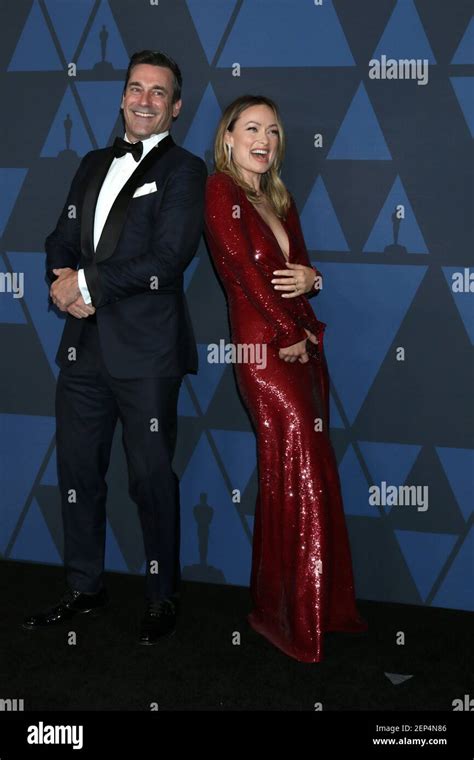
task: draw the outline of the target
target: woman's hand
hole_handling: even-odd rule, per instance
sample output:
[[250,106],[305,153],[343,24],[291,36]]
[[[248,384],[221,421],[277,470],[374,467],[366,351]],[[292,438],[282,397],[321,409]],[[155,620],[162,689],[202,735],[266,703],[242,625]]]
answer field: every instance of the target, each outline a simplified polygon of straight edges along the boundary
[[279,358],[287,362],[293,363],[298,360],[301,363],[305,363],[309,361],[309,357],[306,348],[306,344],[308,339],[315,344],[319,343],[316,336],[308,330],[304,328],[308,337],[305,339],[291,346],[279,349]]
[[276,290],[287,291],[282,294],[282,298],[293,298],[309,292],[312,290],[316,275],[315,270],[311,267],[304,266],[304,265],[286,262],[287,270],[277,270],[272,273],[281,279],[270,280]]

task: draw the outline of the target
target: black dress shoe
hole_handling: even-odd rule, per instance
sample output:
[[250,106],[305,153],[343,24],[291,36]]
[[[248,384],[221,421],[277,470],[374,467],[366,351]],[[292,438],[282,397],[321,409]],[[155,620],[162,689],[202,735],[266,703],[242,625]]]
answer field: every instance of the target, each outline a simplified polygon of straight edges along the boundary
[[171,599],[167,598],[154,601],[148,600],[144,617],[142,618],[138,642],[143,645],[149,645],[156,644],[161,638],[170,636],[174,634],[176,629],[176,622],[178,610],[176,598]]
[[77,614],[89,614],[94,617],[107,606],[109,600],[105,589],[101,589],[97,594],[88,594],[75,590],[68,589],[61,598],[58,604],[43,611],[35,614],[24,619],[21,627],[26,630],[34,630],[60,624],[72,618]]

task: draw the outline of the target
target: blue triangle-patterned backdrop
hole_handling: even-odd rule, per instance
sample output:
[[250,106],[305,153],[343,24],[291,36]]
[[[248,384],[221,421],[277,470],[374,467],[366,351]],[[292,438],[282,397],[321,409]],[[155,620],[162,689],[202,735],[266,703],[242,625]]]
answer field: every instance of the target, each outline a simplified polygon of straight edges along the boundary
[[[469,0],[151,0],[17,0],[4,9],[0,34],[1,78],[6,134],[0,145],[1,200],[0,323],[3,368],[0,374],[0,557],[61,565],[63,548],[54,433],[55,354],[63,322],[49,307],[44,276],[44,238],[53,228],[79,160],[88,151],[108,144],[122,131],[118,107],[129,54],[145,48],[163,49],[178,61],[184,76],[183,109],[173,128],[175,141],[204,158],[212,172],[212,143],[220,113],[231,99],[246,92],[265,94],[278,101],[289,140],[283,178],[296,199],[311,260],[324,273],[324,289],[317,299],[318,318],[327,323],[325,342],[331,377],[331,433],[338,460],[359,598],[474,610],[472,344],[474,340],[473,183],[469,163],[474,125],[474,27]],[[175,466],[181,480],[183,577],[190,580],[248,585],[257,480],[255,438],[236,389],[230,365],[206,363],[207,345],[229,337],[225,301],[203,241],[184,279],[200,354],[200,373],[184,380],[179,404],[180,430]],[[126,465],[117,430],[109,476],[107,570],[143,574],[144,558],[137,513],[127,494]],[[428,487],[429,508],[371,504],[369,488],[382,485]],[[426,61],[428,77],[373,76],[372,61]],[[21,274],[24,288],[15,292]]]

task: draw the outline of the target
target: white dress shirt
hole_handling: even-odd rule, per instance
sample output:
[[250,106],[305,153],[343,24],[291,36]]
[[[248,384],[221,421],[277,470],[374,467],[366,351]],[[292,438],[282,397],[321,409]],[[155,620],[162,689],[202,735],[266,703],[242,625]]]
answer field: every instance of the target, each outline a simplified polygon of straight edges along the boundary
[[[97,200],[94,219],[93,242],[95,252],[101,235],[112,206],[119,193],[139,164],[148,153],[152,149],[165,137],[169,134],[168,130],[154,135],[142,141],[143,145],[143,151],[139,163],[135,160],[131,153],[127,153],[119,158],[114,158],[104,180]],[[91,299],[83,269],[78,269],[78,285],[85,303],[90,305]],[[124,139],[129,142],[126,133]]]

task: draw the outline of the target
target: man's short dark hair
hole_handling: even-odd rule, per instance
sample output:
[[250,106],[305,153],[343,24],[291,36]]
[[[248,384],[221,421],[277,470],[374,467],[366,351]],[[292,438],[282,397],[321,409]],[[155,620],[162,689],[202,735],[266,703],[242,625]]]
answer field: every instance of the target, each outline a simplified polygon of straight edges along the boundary
[[139,52],[134,53],[131,58],[127,70],[124,91],[125,92],[128,82],[130,78],[132,69],[137,65],[142,64],[147,64],[167,68],[171,70],[174,76],[172,102],[173,104],[181,98],[182,76],[179,66],[173,59],[161,51],[144,50]]

